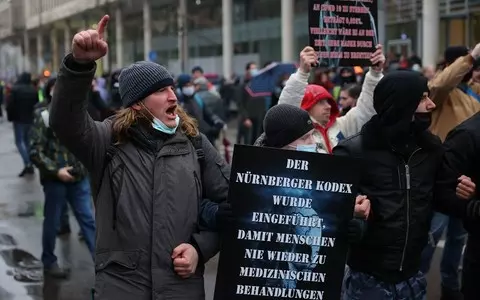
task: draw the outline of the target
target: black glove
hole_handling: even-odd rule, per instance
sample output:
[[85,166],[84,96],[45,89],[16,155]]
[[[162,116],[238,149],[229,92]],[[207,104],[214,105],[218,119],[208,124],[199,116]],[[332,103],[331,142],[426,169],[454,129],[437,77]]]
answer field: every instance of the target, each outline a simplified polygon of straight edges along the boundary
[[363,238],[364,234],[366,230],[366,221],[362,219],[354,218],[349,221],[348,226],[348,242],[351,244],[359,243]]
[[218,203],[218,208],[216,213],[215,216],[218,230],[223,230],[228,227],[233,225],[235,220],[231,206],[231,204],[225,201],[219,204]]

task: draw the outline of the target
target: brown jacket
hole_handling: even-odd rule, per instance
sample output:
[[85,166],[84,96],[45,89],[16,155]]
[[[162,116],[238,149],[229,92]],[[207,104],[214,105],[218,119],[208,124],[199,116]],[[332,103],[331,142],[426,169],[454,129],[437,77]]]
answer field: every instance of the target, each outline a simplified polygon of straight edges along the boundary
[[[432,123],[430,129],[433,133],[437,135],[444,141],[448,133],[455,127],[479,111],[480,111],[480,103],[474,98],[465,93],[457,87],[461,82],[465,75],[471,70],[474,59],[470,54],[459,58],[453,63],[437,74],[429,83],[430,97],[437,107],[434,111],[432,117]],[[474,92],[480,95],[480,85],[475,83],[470,83],[469,86]]]

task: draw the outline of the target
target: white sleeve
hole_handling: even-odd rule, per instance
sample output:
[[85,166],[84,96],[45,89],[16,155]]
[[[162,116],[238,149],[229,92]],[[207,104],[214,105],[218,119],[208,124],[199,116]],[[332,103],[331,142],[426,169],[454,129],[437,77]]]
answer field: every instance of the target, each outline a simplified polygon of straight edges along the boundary
[[363,125],[371,119],[376,113],[373,106],[373,93],[376,86],[383,77],[383,73],[374,71],[371,67],[365,78],[360,95],[357,101],[357,105],[348,111],[346,115],[338,118],[337,120],[340,130],[346,138],[359,133]]
[[307,87],[308,83],[309,74],[303,72],[299,69],[296,73],[292,74],[287,81],[285,86],[282,91],[279,98],[278,104],[288,104],[300,107],[304,96],[306,87]]

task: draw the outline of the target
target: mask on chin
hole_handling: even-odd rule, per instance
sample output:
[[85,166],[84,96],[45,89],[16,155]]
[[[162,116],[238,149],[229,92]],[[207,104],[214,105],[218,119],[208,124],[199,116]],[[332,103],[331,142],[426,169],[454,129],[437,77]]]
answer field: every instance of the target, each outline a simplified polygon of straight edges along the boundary
[[169,127],[159,119],[154,116],[146,106],[142,103],[142,105],[145,109],[152,117],[152,126],[154,129],[169,135],[174,135],[179,125],[180,119],[177,113],[176,115],[175,122],[176,124],[174,128]]
[[177,125],[173,128],[171,128],[166,125],[159,119],[154,117],[152,122],[152,126],[154,129],[167,134],[171,135],[175,134],[176,131],[178,127],[180,119],[177,113],[175,121]]
[[296,150],[298,151],[309,152],[313,152],[313,153],[317,152],[317,145],[315,144],[310,144],[306,145],[297,145]]

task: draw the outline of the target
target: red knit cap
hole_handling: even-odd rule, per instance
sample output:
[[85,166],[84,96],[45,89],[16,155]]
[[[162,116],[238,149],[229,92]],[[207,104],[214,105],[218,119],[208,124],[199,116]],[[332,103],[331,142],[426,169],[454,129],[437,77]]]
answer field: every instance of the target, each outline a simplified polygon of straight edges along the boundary
[[301,108],[307,111],[308,111],[318,102],[322,100],[328,100],[330,104],[335,104],[336,107],[335,101],[330,93],[323,87],[319,85],[314,84],[310,84],[308,85],[307,85],[305,93],[301,103]]

